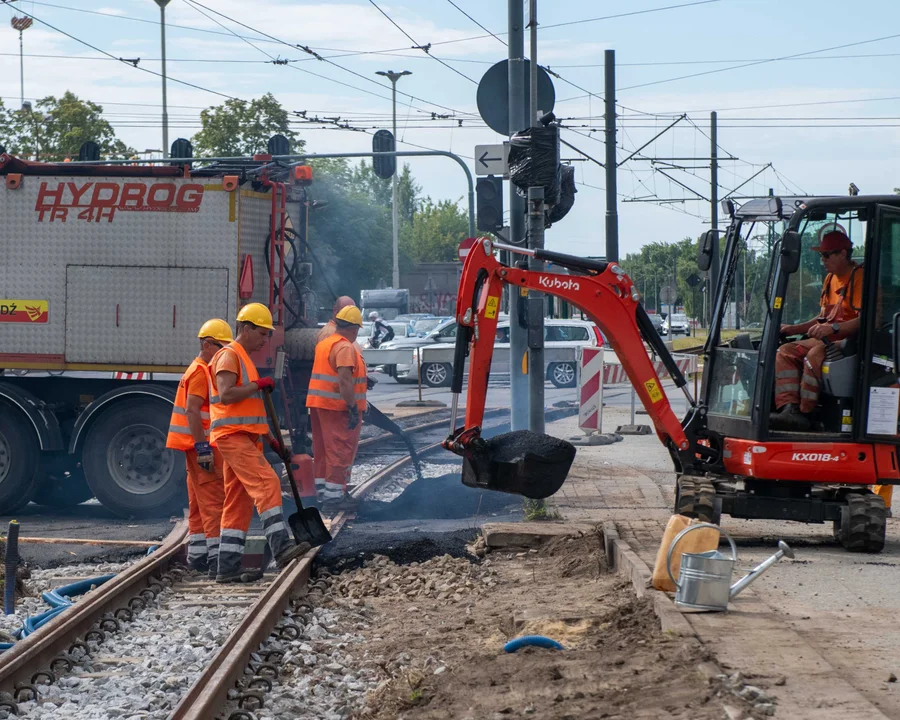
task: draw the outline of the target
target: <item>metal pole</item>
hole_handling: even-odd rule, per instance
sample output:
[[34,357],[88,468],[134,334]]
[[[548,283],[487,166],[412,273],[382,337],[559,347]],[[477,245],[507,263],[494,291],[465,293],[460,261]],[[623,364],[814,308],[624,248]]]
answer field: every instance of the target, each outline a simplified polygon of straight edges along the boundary
[[[509,135],[514,134],[530,124],[526,120],[527,115],[525,85],[524,38],[524,0],[508,0],[508,37]],[[527,379],[522,370],[522,361],[527,351],[527,332],[520,324],[518,297],[520,290],[510,286],[509,291],[510,339],[510,406],[512,430],[523,430],[528,428],[528,392]],[[509,242],[518,246],[525,242],[525,200],[518,195],[513,184],[509,182]]]
[[[528,363],[529,407],[529,431],[543,434],[545,429],[544,414],[544,385],[545,381],[544,348],[544,294],[530,290],[528,302],[528,337],[529,359]],[[528,237],[530,249],[544,249],[545,220],[544,187],[528,187]],[[537,0],[529,0],[530,51],[530,123],[533,128],[539,127],[538,114],[537,79],[538,64],[537,59]],[[544,269],[544,262],[531,257],[529,261],[529,270],[538,272]]]
[[169,155],[168,126],[167,103],[166,71],[166,52],[165,29],[165,7],[171,0],[155,0],[160,7],[161,49],[161,65],[162,87],[162,143],[163,157],[168,159]]
[[23,43],[23,32],[21,29],[19,32],[20,56],[20,108],[24,106],[24,66]]
[[[718,225],[718,170],[717,153],[718,149],[717,138],[717,114],[714,110],[710,115],[710,130],[711,150],[710,179],[711,227],[714,231]],[[718,238],[713,244],[710,272],[710,292],[715,296],[719,279],[720,263]],[[709,304],[710,312],[712,312],[715,304],[711,299]]]
[[[392,178],[392,252],[393,256],[392,287],[396,288],[400,288],[399,269],[398,210],[398,186],[397,169],[395,164],[394,172]],[[391,75],[392,86],[392,124],[394,139],[396,144],[397,132],[396,95],[396,86],[399,76]],[[421,394],[421,384],[420,386],[420,396]]]
[[617,185],[616,133],[615,72],[615,50],[607,49],[604,54],[605,66],[605,147],[606,207],[606,261],[619,261],[618,240]]

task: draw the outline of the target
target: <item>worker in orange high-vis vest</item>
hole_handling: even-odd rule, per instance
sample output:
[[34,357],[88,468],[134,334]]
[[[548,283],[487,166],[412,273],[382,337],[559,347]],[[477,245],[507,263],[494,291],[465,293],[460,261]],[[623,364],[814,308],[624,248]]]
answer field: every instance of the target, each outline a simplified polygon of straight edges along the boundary
[[217,572],[221,517],[225,498],[223,461],[221,456],[209,441],[210,423],[208,364],[219,349],[233,341],[231,329],[225,320],[213,319],[203,324],[198,334],[200,341],[200,352],[184,374],[178,386],[166,444],[167,448],[184,452],[186,459],[189,512],[189,541],[187,558],[189,567],[199,572],[207,572],[214,578]]
[[340,310],[335,317],[336,331],[316,345],[315,357],[307,397],[307,406],[310,410],[315,456],[325,455],[323,509],[328,512],[354,508],[355,503],[347,494],[347,484],[358,446],[361,427],[361,416],[366,410],[367,379],[365,362],[356,341],[362,322],[361,310],[353,305]]
[[261,439],[265,438],[275,451],[279,452],[279,446],[269,428],[262,393],[275,387],[272,378],[260,378],[249,355],[264,346],[273,326],[272,313],[261,303],[252,303],[242,307],[237,316],[237,336],[235,341],[217,353],[210,366],[211,390],[210,406],[211,420],[211,439],[224,458],[225,503],[223,512],[217,583],[242,582],[241,560],[254,506],[259,514],[267,541],[280,569],[310,549],[309,543],[296,544],[284,519],[279,478],[263,455]]

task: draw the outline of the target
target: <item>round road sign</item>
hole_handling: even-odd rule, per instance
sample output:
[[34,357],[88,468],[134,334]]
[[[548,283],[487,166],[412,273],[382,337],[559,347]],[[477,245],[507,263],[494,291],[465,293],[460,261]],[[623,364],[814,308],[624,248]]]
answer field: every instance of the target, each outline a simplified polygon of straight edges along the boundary
[[664,304],[671,304],[675,302],[676,298],[676,292],[675,288],[671,285],[665,285],[660,290],[660,301]]
[[476,238],[466,238],[459,244],[458,249],[458,256],[461,262],[464,262],[471,248],[476,242]]
[[[503,60],[490,67],[480,81],[477,89],[476,100],[479,113],[486,124],[493,130],[502,135],[509,135],[511,130],[517,132],[525,128],[509,128],[509,99],[508,60]],[[552,112],[555,102],[555,91],[551,78],[543,68],[538,67],[538,109],[544,113]],[[530,85],[528,81],[530,70],[530,61],[526,59],[523,64],[524,80],[524,108],[530,108]],[[530,127],[532,123],[528,121],[526,109],[526,127]]]

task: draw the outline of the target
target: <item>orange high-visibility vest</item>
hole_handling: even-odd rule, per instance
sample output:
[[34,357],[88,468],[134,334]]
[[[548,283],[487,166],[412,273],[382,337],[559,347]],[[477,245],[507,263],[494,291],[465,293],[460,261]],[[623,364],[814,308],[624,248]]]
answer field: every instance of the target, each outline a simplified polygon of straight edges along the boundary
[[260,379],[257,370],[244,348],[238,342],[233,342],[216,353],[210,366],[210,377],[211,395],[210,399],[211,431],[211,442],[215,443],[218,438],[238,432],[243,432],[253,435],[266,435],[269,431],[265,406],[260,392],[236,403],[226,405],[219,400],[215,371],[217,358],[224,352],[234,352],[239,359],[241,372],[236,382],[237,388]]
[[[329,357],[334,346],[342,342],[351,342],[346,338],[336,333],[316,344],[315,358],[307,396],[307,407],[332,410],[347,411],[347,406],[341,396],[337,369],[330,364]],[[356,365],[353,370],[354,392],[357,405],[361,413],[366,410],[367,368],[361,352],[354,346],[356,354]]]
[[207,391],[201,410],[201,420],[207,439],[210,433],[209,390],[209,367],[205,361],[198,357],[190,365],[180,381],[175,400],[166,443],[166,447],[171,449],[185,451],[194,449],[195,441],[189,427],[187,413],[187,386],[196,373],[203,373],[206,383]]

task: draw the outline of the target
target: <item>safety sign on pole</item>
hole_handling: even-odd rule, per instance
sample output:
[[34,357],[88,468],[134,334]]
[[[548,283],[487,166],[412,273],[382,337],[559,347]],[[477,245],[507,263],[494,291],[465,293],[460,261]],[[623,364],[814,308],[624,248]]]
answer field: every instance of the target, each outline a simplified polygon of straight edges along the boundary
[[602,430],[603,384],[602,380],[604,376],[604,348],[591,348],[585,347],[581,349],[580,364],[579,409],[579,427],[588,435]]
[[477,238],[466,238],[461,241],[458,247],[458,256],[460,261],[464,262],[470,250],[475,243]]

